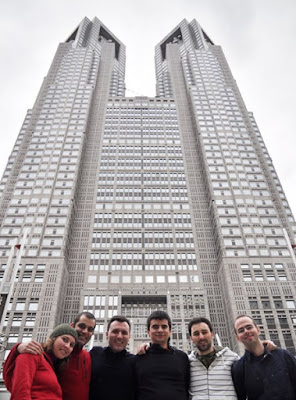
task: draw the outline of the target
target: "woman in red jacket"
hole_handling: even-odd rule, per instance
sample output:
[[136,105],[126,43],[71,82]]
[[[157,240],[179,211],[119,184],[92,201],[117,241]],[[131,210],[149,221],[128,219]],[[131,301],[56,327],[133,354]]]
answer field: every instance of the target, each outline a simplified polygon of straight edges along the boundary
[[68,358],[72,351],[78,338],[76,331],[69,325],[63,324],[56,327],[47,340],[44,345],[44,351],[43,355],[19,354],[15,361],[15,366],[12,378],[6,381],[7,388],[11,393],[11,400],[62,400],[62,391],[57,379],[56,374],[63,366],[67,362]]

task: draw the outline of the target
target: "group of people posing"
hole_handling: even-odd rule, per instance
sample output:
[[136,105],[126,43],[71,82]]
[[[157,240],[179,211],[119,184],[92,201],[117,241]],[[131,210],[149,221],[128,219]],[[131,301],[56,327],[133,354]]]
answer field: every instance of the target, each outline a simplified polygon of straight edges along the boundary
[[137,355],[133,355],[126,350],[131,335],[131,323],[126,317],[115,316],[109,321],[106,334],[108,343],[107,347],[96,346],[89,352],[82,349],[94,333],[96,322],[94,315],[88,312],[83,312],[69,325],[63,324],[56,327],[44,345],[34,341],[15,345],[12,349],[3,367],[3,375],[7,389],[11,392],[11,400],[179,400],[221,400],[225,399],[272,400],[296,400],[296,359],[292,354],[269,343],[261,341],[259,328],[251,317],[244,315],[238,316],[234,325],[236,339],[245,346],[245,355],[241,358],[228,348],[216,347],[213,342],[214,334],[212,324],[206,317],[193,318],[188,325],[189,336],[195,348],[189,356],[182,351],[170,346],[171,320],[166,312],[157,310],[147,318],[147,332],[151,342],[141,346]]

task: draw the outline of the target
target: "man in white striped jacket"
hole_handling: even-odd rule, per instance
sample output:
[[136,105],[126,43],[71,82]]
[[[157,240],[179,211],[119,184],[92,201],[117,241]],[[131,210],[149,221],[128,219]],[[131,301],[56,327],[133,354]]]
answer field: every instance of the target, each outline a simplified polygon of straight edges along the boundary
[[236,393],[232,379],[231,372],[231,367],[234,362],[239,359],[239,356],[227,347],[223,348],[219,346],[214,346],[213,342],[214,334],[212,324],[207,318],[199,317],[191,320],[188,326],[190,338],[197,349],[193,351],[189,356],[190,364],[190,393],[193,400],[237,400]]

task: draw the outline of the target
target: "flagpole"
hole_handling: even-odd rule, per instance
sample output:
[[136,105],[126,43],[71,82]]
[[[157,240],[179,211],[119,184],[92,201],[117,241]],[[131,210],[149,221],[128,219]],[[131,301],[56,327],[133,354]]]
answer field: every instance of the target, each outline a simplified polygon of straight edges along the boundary
[[[8,309],[13,293],[15,280],[20,263],[21,259],[24,249],[29,229],[27,227],[24,231],[23,236],[21,240],[20,245],[16,244],[12,246],[7,265],[5,273],[3,279],[1,287],[1,291],[2,301],[7,294],[4,306],[0,326],[0,333],[2,333],[4,323]],[[18,250],[15,262],[13,266],[13,259],[15,247]],[[12,270],[11,275],[9,270]],[[5,276],[5,281],[4,279]]]

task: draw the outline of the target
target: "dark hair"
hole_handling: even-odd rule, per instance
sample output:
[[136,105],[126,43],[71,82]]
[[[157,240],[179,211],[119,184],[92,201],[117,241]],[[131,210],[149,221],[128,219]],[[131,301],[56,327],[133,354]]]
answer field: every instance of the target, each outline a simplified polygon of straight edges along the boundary
[[189,322],[188,327],[189,334],[191,337],[191,329],[193,325],[203,323],[207,324],[210,330],[210,332],[213,332],[213,327],[211,323],[207,318],[203,317],[197,317],[195,318],[194,318]]
[[235,320],[234,323],[234,330],[236,334],[235,323],[236,321],[241,318],[249,318],[253,323],[256,328],[257,326],[257,325],[254,319],[250,316],[245,314],[240,314],[242,315],[238,315]]
[[131,325],[130,320],[123,316],[113,316],[108,323],[107,328],[107,332],[109,331],[111,323],[115,321],[117,321],[121,323],[127,322],[126,323],[128,324],[130,332],[131,330]]
[[164,319],[168,321],[168,324],[171,331],[171,324],[172,326],[171,319],[168,314],[164,311],[160,310],[155,310],[157,311],[152,312],[148,318],[147,319],[147,323],[146,321],[147,326],[147,330],[149,330],[151,321],[154,319],[158,320],[162,320]]
[[85,311],[80,313],[79,313],[76,317],[73,323],[75,328],[75,326],[79,321],[82,316],[85,316],[86,318],[94,320],[96,323],[96,319],[95,317],[92,313]]

